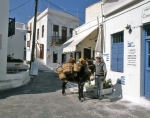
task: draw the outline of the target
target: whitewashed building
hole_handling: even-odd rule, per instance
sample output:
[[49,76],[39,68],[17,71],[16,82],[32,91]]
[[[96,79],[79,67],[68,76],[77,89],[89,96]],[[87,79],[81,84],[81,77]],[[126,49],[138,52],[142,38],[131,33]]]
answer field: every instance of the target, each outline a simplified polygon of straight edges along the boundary
[[[56,54],[54,53],[56,49],[71,37],[72,37],[72,30],[79,26],[79,19],[76,17],[69,14],[51,9],[47,8],[49,9],[47,9],[41,13],[38,13],[37,16],[37,25],[36,29],[35,54],[35,58],[39,61],[43,63],[45,65],[53,67],[57,67],[56,66],[59,61],[61,63],[66,61],[66,55],[61,54],[63,53]],[[29,62],[31,58],[32,41],[33,33],[33,26],[34,16],[32,19],[28,21],[27,25],[28,29],[28,32],[26,36],[27,40],[26,47],[26,58]]]
[[[144,103],[145,98],[149,98],[150,100],[150,0],[111,0],[113,1],[106,0],[103,4],[102,8],[105,16],[103,23],[104,28],[105,50],[105,54],[107,54],[107,58],[105,58],[106,66],[107,64],[108,74],[107,78],[111,78],[112,79],[116,89],[116,93],[124,98],[127,98],[134,101]],[[146,102],[149,104],[146,104],[150,106],[150,102]]]
[[7,51],[8,35],[8,24],[9,8],[9,0],[4,0],[0,1],[0,80],[5,80],[7,77],[6,71],[7,61]]
[[[1,0],[0,3],[0,17],[1,15],[0,20],[0,91],[2,90],[18,87],[26,84],[30,81],[29,72],[28,70],[24,72],[12,74],[7,74],[7,67],[8,69],[7,63],[7,59],[8,43],[8,33],[9,29],[8,31],[9,15],[9,0]],[[10,27],[9,28],[10,30]],[[17,45],[16,46],[17,48]]]
[[86,23],[81,26],[74,29],[73,33],[73,37],[71,38],[65,43],[60,47],[57,49],[56,53],[63,53],[68,55],[71,54],[75,59],[77,63],[78,59],[82,57],[82,58],[86,59],[86,58],[90,59],[94,57],[95,53],[95,48],[96,42],[99,32],[99,26],[102,22],[102,20],[101,16],[102,12],[100,10],[96,10],[100,8],[101,8],[101,2],[97,2],[99,3],[96,3],[87,7],[86,10]]
[[25,58],[25,56],[26,52],[25,54],[26,49],[25,51],[26,47],[25,45],[26,41],[26,30],[27,32],[26,27],[27,26],[23,23],[20,23],[16,22],[15,25],[15,35],[14,35],[10,37],[8,37],[8,46],[7,55],[11,54],[10,55],[14,54],[13,57],[13,58],[18,59],[24,60]]
[[[98,40],[95,44],[96,47],[101,47],[101,52],[102,50],[104,60],[107,66],[108,73],[107,78],[111,78],[114,86],[114,91],[113,95],[119,98],[119,99],[123,98],[131,100],[131,101],[139,103],[150,106],[150,101],[149,103],[150,95],[150,0],[104,0],[104,1],[96,3],[86,8],[86,23],[79,27],[74,30],[73,38],[77,40],[70,39],[60,48],[64,53],[73,53],[77,52],[80,48],[81,44],[85,47],[93,47],[94,43],[93,44],[88,40],[91,34],[95,32],[97,27],[98,31],[98,35],[94,38]],[[92,55],[93,49],[91,48],[91,57]],[[95,47],[95,51],[99,51],[96,49]],[[66,43],[69,42],[68,45]],[[82,51],[84,53],[83,48]],[[84,43],[81,42],[84,41]],[[84,55],[81,56],[84,57]]]

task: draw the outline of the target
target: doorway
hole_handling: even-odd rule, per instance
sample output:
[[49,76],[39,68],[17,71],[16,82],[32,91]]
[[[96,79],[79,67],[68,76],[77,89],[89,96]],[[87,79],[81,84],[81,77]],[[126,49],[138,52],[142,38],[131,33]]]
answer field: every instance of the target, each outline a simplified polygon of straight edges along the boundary
[[62,54],[62,63],[66,62],[66,54]]
[[40,58],[43,59],[44,59],[44,44],[40,44]]
[[91,49],[84,48],[84,59],[89,58],[87,59],[91,59]]
[[66,42],[67,40],[67,28],[66,27],[62,27],[62,43]]
[[148,26],[145,26],[144,31],[144,45],[143,49],[144,47],[144,53],[145,51],[144,56],[144,96],[148,98],[150,98],[150,25],[146,25]]
[[75,52],[75,60],[77,63],[80,57],[81,59],[81,52]]

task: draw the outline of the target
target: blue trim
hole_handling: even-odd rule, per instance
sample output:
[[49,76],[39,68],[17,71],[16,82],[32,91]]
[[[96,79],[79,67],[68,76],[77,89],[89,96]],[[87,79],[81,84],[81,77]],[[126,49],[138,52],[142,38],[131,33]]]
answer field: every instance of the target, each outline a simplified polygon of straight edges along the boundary
[[144,62],[145,57],[145,27],[143,27],[142,38],[142,96],[146,95],[145,94],[145,78],[144,80],[145,76],[145,67],[144,69],[145,65],[145,62],[144,64],[145,61]]
[[[123,31],[113,34],[112,35],[111,51],[111,71],[118,72],[119,72],[123,73],[124,71],[124,32]],[[121,36],[122,39],[119,39],[118,41],[118,35]]]
[[145,73],[146,75],[145,71],[146,67],[145,68],[146,63],[145,63],[146,49],[146,42],[147,44],[146,40],[150,40],[150,36],[147,37],[146,35],[147,35],[146,29],[149,28],[150,28],[150,24],[146,25],[143,26],[142,39],[142,61],[141,59],[142,63],[142,96],[144,96],[148,98],[150,97],[146,96],[146,92],[145,94],[146,90],[146,82]]

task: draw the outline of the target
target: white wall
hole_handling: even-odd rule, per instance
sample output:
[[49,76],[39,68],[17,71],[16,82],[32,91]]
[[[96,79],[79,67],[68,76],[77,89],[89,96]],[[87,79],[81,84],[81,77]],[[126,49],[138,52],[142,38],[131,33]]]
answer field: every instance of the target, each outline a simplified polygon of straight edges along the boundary
[[7,74],[7,79],[9,80],[0,82],[0,90],[3,90],[10,89],[22,86],[28,83],[29,81],[30,83],[30,80],[29,71],[25,71],[27,72],[22,72],[18,74]]
[[9,5],[9,0],[1,0],[0,3],[0,33],[2,36],[2,49],[0,49],[0,80],[4,80],[8,77],[6,77],[6,73],[7,57],[7,51],[8,35],[8,21]]
[[[46,10],[39,15],[38,14],[37,21],[37,30],[39,27],[39,38],[38,43],[40,44],[44,44],[44,59],[42,60],[45,65],[54,66],[56,66],[56,63],[53,63],[53,50],[54,52],[56,48],[57,49],[58,46],[50,46],[50,45],[52,42],[51,38],[53,35],[53,25],[59,25],[59,36],[62,36],[62,26],[67,27],[67,37],[69,37],[69,28],[73,28],[74,30],[78,25],[79,27],[79,22],[78,18],[75,17],[65,13],[50,9],[46,9]],[[30,51],[28,47],[27,50],[27,57],[26,57],[29,62],[30,60],[30,55],[32,47],[32,41],[31,44]],[[44,38],[41,38],[42,29],[42,25],[44,25]],[[28,27],[29,27],[31,22],[32,22],[32,32],[33,30],[33,19],[34,21],[33,17],[28,23]],[[27,40],[30,40],[30,35],[28,32],[27,36]],[[58,58],[59,56],[58,61],[62,62],[61,61],[61,56],[59,53]],[[49,56],[51,57],[47,57],[47,54],[51,55]],[[32,35],[31,38],[32,40]],[[38,56],[39,58],[39,55]]]
[[102,1],[98,2],[94,4],[93,4],[86,8],[86,12],[85,16],[86,14],[86,20],[85,18],[86,23],[91,21],[98,17],[101,17],[102,16],[102,12],[101,7],[102,2],[100,2]]
[[105,15],[107,15],[125,6],[137,0],[106,0],[106,2],[104,2],[104,6],[105,12],[104,11]]
[[14,53],[14,54],[13,58],[18,59],[24,60],[24,44],[25,46],[24,42],[25,44],[24,39],[24,35],[26,34],[26,30],[24,30],[16,29],[15,31],[15,35],[11,36],[13,37],[8,37],[8,46],[7,55],[9,55],[10,53],[10,55]]
[[[141,25],[143,25],[141,19],[142,16],[141,16],[143,8],[150,6],[150,3],[144,4],[147,1],[143,1],[142,3],[136,4],[129,8],[125,10],[125,11],[129,11],[123,14],[120,14],[124,12],[124,11],[122,11],[119,13],[109,17],[105,19],[106,21],[104,25],[105,31],[105,36],[106,44],[105,42],[106,48],[106,52],[104,53],[108,53],[110,56],[109,62],[106,62],[107,67],[108,71],[108,75],[107,78],[111,78],[113,80],[113,84],[116,84],[117,79],[121,77],[121,76],[125,76],[125,85],[122,85],[120,89],[122,88],[122,92],[123,96],[129,96],[133,98],[137,98],[141,96],[141,91],[142,87],[141,86],[141,82],[143,78],[141,76],[142,72],[141,74],[141,49],[144,47],[141,47],[142,43],[142,35],[141,33],[142,29]],[[112,34],[122,31],[124,32],[124,71],[123,73],[111,71],[111,34]],[[127,58],[129,47],[127,47],[127,41],[134,42],[135,46],[136,54],[136,66],[133,66],[127,65],[128,61]],[[131,25],[132,29],[132,33],[130,35],[129,32],[125,28],[127,24]],[[138,7],[134,9],[130,11],[129,10],[135,7]]]

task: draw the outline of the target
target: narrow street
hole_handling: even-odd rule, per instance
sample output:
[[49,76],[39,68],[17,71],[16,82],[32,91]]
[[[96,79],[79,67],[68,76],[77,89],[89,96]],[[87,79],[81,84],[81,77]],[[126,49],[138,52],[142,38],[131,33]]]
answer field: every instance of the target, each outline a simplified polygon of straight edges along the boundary
[[135,105],[134,104],[124,100],[119,101],[115,100],[111,100],[105,99],[101,101],[91,99],[92,94],[86,93],[85,96],[86,100],[82,103],[78,101],[78,95],[75,93],[70,92],[70,88],[67,89],[67,94],[66,96],[62,96],[61,91],[61,82],[58,78],[56,73],[52,72],[48,72],[40,71],[38,76],[34,78],[32,78],[31,82],[25,86],[9,90],[3,91],[0,92],[0,118],[149,118],[150,114],[150,109],[147,109],[143,107]]

